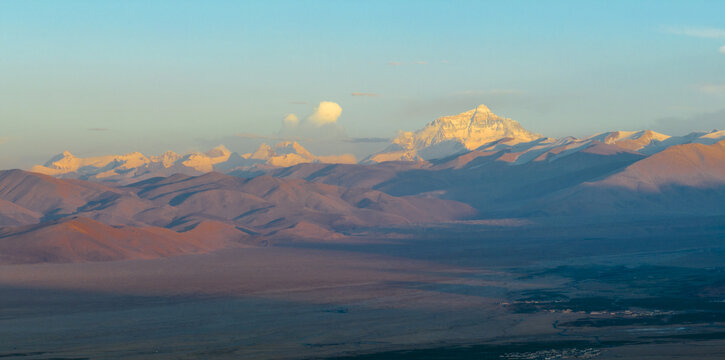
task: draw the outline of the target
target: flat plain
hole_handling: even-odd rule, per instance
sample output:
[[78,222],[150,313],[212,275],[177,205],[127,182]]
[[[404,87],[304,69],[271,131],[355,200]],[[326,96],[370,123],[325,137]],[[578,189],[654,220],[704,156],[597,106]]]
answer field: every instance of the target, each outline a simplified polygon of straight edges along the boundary
[[687,219],[628,222],[621,219],[538,221],[505,221],[433,224],[428,226],[379,228],[335,241],[279,243],[272,247],[232,248],[206,253],[157,259],[78,263],[1,265],[0,270],[0,357],[11,359],[74,359],[153,358],[290,359],[327,358],[388,359],[426,358],[527,359],[563,358],[721,358],[725,353],[725,256],[723,219],[714,216]]

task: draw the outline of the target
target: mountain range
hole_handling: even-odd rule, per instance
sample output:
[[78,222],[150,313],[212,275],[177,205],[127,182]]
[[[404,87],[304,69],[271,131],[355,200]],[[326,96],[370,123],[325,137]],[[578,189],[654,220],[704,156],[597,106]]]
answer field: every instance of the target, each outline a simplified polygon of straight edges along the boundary
[[476,212],[469,206],[458,202],[433,198],[395,197],[373,189],[350,189],[296,179],[285,179],[263,176],[247,179],[212,172],[197,176],[178,174],[167,177],[158,177],[125,186],[72,179],[58,179],[46,175],[18,170],[0,170],[0,261],[17,262],[112,260],[126,258],[141,258],[207,251],[229,246],[248,246],[265,244],[274,239],[314,238],[318,240],[343,237],[346,230],[363,227],[437,222],[472,216]]
[[[428,162],[435,163],[452,156],[470,153],[467,159],[483,152],[506,151],[506,155],[498,160],[517,165],[533,161],[554,160],[586,149],[597,143],[613,145],[622,151],[630,151],[645,155],[652,155],[671,146],[691,143],[712,144],[725,138],[725,131],[695,132],[682,136],[670,136],[649,130],[604,132],[581,138],[570,137],[549,138],[527,130],[516,121],[496,115],[486,105],[480,105],[473,109],[456,115],[439,117],[416,132],[402,132],[383,150],[361,160],[359,164],[372,164],[388,162]],[[232,152],[222,145],[205,152],[194,152],[182,155],[170,151],[157,156],[147,156],[138,152],[121,155],[113,155],[85,158],[79,158],[66,151],[53,157],[44,164],[31,167],[30,171],[63,178],[109,181],[127,183],[157,176],[166,176],[178,173],[197,175],[213,171],[238,174],[257,175],[280,168],[309,163],[338,164],[353,164],[358,163],[352,154],[315,156],[296,141],[284,141],[272,146],[262,143],[255,152],[241,154]]]
[[137,153],[81,159],[65,152],[30,170],[0,170],[0,262],[68,262],[150,258],[208,251],[231,246],[266,246],[293,241],[351,241],[363,233],[386,237],[384,229],[494,219],[523,219],[534,222],[549,222],[564,218],[579,218],[597,221],[604,218],[661,219],[725,215],[725,131],[698,132],[675,137],[648,130],[606,132],[582,138],[548,138],[526,130],[514,120],[499,117],[482,105],[458,115],[441,117],[415,132],[403,132],[383,151],[356,162],[352,156],[315,156],[296,142],[282,142],[273,147],[263,143],[254,153],[236,154],[221,146],[204,153],[177,154],[172,152],[150,157]]
[[213,171],[222,171],[227,172],[242,169],[264,169],[272,167],[284,167],[304,163],[355,163],[355,156],[347,154],[336,156],[315,156],[295,141],[283,141],[272,147],[263,143],[255,152],[242,154],[230,152],[225,146],[220,145],[204,153],[196,152],[183,155],[170,151],[158,156],[147,156],[138,152],[121,155],[112,155],[84,158],[79,158],[67,151],[55,156],[44,164],[31,167],[30,171],[58,177],[121,182],[136,181],[156,176],[166,176],[178,173],[197,175]]

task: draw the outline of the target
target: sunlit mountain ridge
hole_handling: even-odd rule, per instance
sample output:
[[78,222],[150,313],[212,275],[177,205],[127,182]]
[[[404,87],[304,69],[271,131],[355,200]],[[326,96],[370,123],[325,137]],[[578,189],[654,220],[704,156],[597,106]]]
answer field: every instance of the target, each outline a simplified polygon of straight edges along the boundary
[[[649,130],[604,132],[581,138],[570,137],[556,138],[545,137],[527,130],[517,121],[495,115],[486,105],[480,105],[475,108],[456,115],[440,117],[414,132],[400,132],[387,148],[360,161],[363,165],[394,161],[430,162],[437,163],[446,158],[468,153],[470,158],[481,152],[506,152],[497,159],[517,166],[533,161],[551,161],[592,147],[600,143],[614,146],[606,149],[610,152],[635,152],[645,155],[655,154],[671,146],[692,143],[711,144],[725,138],[725,131],[695,132],[682,136],[670,136]],[[170,151],[157,156],[147,156],[139,152],[84,158],[76,157],[67,151],[55,156],[44,164],[31,167],[31,171],[58,177],[129,182],[156,176],[166,176],[176,173],[195,175],[211,172],[257,174],[275,169],[310,163],[337,164],[353,164],[357,162],[354,156],[349,154],[318,156],[313,154],[296,141],[282,141],[273,146],[261,144],[256,151],[242,154],[232,152],[222,145],[208,151],[179,154]]]
[[[665,218],[686,215],[725,215],[725,131],[697,132],[677,137],[646,130],[605,132],[582,138],[547,138],[527,130],[516,121],[496,116],[484,105],[458,115],[439,118],[418,131],[402,133],[389,148],[358,163],[352,156],[316,156],[295,141],[284,141],[272,146],[263,143],[253,152],[239,155],[221,145],[209,151],[180,154],[169,152],[156,156],[134,153],[85,158],[79,158],[66,151],[30,171],[14,170],[0,171],[0,247],[9,262],[84,261],[159,257],[212,250],[230,246],[257,246],[282,241],[341,241],[383,226],[413,227],[460,220],[523,219],[527,221],[565,217],[602,218],[624,216],[633,219],[645,217]],[[149,243],[132,245],[135,238],[149,239]]]

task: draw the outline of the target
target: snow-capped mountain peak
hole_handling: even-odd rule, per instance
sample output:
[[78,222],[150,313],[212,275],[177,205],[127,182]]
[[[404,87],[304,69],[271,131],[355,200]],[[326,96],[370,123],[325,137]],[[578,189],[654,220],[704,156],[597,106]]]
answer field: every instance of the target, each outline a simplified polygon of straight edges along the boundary
[[182,156],[172,151],[167,151],[159,156],[154,156],[150,157],[151,161],[154,162],[160,163],[164,168],[168,168],[174,165],[178,160],[182,158]]
[[46,162],[43,166],[50,167],[69,167],[70,163],[75,157],[67,149],[61,153],[52,157],[51,159]]
[[225,157],[228,158],[230,154],[231,156],[231,151],[227,149],[224,145],[218,145],[218,146],[210,150],[205,153],[208,157],[215,158],[221,158]]
[[66,150],[62,153],[57,155],[52,158],[42,166],[35,166],[30,170],[50,175],[58,175],[78,171],[85,168],[105,169],[111,167],[125,170],[136,168],[147,165],[151,160],[139,152],[134,152],[122,155],[112,155],[84,158],[80,158],[75,156]]
[[147,157],[141,153],[134,152],[123,155],[111,155],[83,158],[77,157],[66,151],[53,157],[43,165],[32,166],[31,171],[53,176],[86,179],[101,179],[111,181],[134,181],[155,176],[166,176],[176,173],[182,173],[193,175],[214,171],[230,172],[239,169],[243,170],[258,167],[268,168],[275,167],[286,167],[304,163],[320,162],[325,163],[356,163],[355,157],[349,154],[337,156],[315,156],[295,141],[284,141],[272,146],[262,143],[254,153],[239,154],[233,153],[222,144],[206,152],[193,152],[182,155],[169,151],[157,156]]
[[254,153],[251,153],[250,157],[251,159],[266,160],[275,155],[275,153],[271,146],[265,143],[262,143]]
[[616,145],[631,151],[638,151],[642,149],[666,140],[670,138],[670,136],[652,131],[653,130],[643,130],[639,131],[616,131],[600,133],[590,136],[584,140],[592,140],[601,141],[602,143]]
[[496,115],[486,105],[479,105],[475,108],[460,114],[440,117],[426,125],[423,129],[413,132],[400,132],[389,147],[382,152],[371,156],[367,161],[374,162],[400,160],[430,159],[443,157],[466,151],[475,149],[483,145],[500,139],[507,138],[509,143],[528,142],[541,138],[541,135],[528,131],[516,121]]
[[275,153],[282,155],[285,154],[296,154],[301,156],[304,158],[315,158],[312,154],[298,143],[295,141],[285,141],[277,144],[274,149]]

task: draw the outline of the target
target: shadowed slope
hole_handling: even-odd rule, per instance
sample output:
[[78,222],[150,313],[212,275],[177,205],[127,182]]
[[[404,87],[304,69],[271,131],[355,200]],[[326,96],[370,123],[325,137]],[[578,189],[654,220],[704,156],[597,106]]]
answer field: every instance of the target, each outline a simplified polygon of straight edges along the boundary
[[175,219],[191,217],[212,219],[229,222],[262,232],[286,228],[302,221],[313,223],[328,229],[387,224],[402,224],[427,221],[444,221],[473,215],[473,210],[466,205],[437,199],[420,199],[398,198],[370,189],[351,190],[331,185],[310,182],[300,179],[286,179],[264,176],[248,179],[243,179],[216,173],[208,174],[192,178],[183,177],[176,181],[147,182],[131,185],[142,198],[152,200],[158,209],[168,209]]
[[74,180],[61,180],[45,175],[17,170],[0,171],[0,199],[6,200],[29,210],[46,214],[53,213],[72,213],[79,207],[86,204],[89,200],[102,195],[121,193],[118,190],[101,184]]
[[350,189],[298,179],[285,179],[266,176],[244,179],[212,172],[199,176],[174,175],[167,178],[154,178],[123,187],[112,187],[79,180],[64,180],[22,171],[8,171],[0,174],[0,244],[1,262],[70,262],[152,258],[209,251],[242,243],[247,245],[268,244],[268,237],[291,239],[337,239],[342,237],[339,232],[350,228],[446,221],[473,216],[475,211],[465,204],[439,199],[396,197],[372,189]]
[[619,186],[631,189],[637,189],[645,191],[659,191],[661,187],[676,185],[695,187],[700,188],[722,186],[725,182],[725,139],[712,145],[696,144],[676,145],[630,166],[625,170],[602,181],[601,185]]
[[711,145],[697,144],[689,144],[674,146],[631,165],[619,172],[601,180],[587,183],[541,200],[530,207],[544,209],[551,214],[575,214],[579,213],[600,214],[633,214],[639,216],[647,216],[684,214],[691,215],[703,214],[712,215],[725,213],[725,140]]
[[288,178],[303,179],[312,182],[321,183],[349,188],[372,188],[376,185],[395,177],[397,173],[408,170],[426,168],[431,165],[426,162],[386,162],[373,165],[345,164],[301,164],[293,167],[275,170],[269,173],[270,176]]
[[395,178],[380,184],[376,188],[387,193],[397,196],[423,194],[430,194],[466,203],[478,209],[485,216],[517,216],[524,215],[518,210],[525,204],[557,191],[574,187],[584,182],[601,179],[639,160],[644,159],[643,155],[611,145],[596,142],[565,156],[560,156],[561,152],[554,151],[540,154],[540,160],[517,165],[512,164],[506,160],[507,151],[477,151],[443,160],[432,168],[425,170],[413,170],[399,173]]
[[[153,178],[123,187],[112,187],[79,180],[59,180],[47,176],[19,171],[0,171],[0,227],[0,249],[5,256],[2,261],[80,261],[146,258],[207,251],[235,244],[268,244],[275,241],[328,241],[349,238],[349,234],[381,226],[414,225],[474,218],[623,215],[630,217],[713,214],[725,214],[725,140],[710,145],[690,144],[675,146],[648,157],[637,152],[595,140],[584,142],[550,142],[545,139],[511,147],[503,141],[486,145],[490,150],[478,150],[429,163],[387,163],[376,165],[303,165],[279,171],[281,177],[263,176],[247,179],[212,172],[199,176],[175,175],[165,178]],[[533,158],[523,163],[517,163],[508,156],[521,149],[542,145]]]
[[9,201],[0,199],[0,226],[17,225],[36,223],[39,222],[43,215],[41,213],[26,209]]

